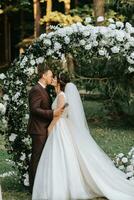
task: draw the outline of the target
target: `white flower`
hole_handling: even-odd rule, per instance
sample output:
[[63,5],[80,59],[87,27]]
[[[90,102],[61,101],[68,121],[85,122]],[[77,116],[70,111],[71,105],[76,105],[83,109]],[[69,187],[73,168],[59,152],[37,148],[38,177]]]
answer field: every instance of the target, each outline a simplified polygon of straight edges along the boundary
[[4,115],[6,111],[6,108],[4,104],[0,103],[0,113]]
[[125,27],[124,26],[124,24],[122,22],[118,21],[116,23],[116,27],[121,28]]
[[86,51],[87,50],[90,50],[92,46],[93,45],[89,44],[85,46]]
[[[26,173],[22,176],[26,179],[24,179],[24,184],[25,186],[29,186],[29,177],[28,173]],[[26,168],[28,168],[27,166]]]
[[4,93],[3,98],[4,101],[8,101],[9,99],[9,97],[6,93],[5,95]]
[[79,44],[80,42],[80,45],[84,46],[86,43],[87,42],[83,39],[81,40],[80,40]]
[[46,34],[46,33],[42,34],[41,34],[39,38],[41,40],[43,40],[45,38]]
[[92,45],[96,47],[97,45],[98,47],[98,41],[94,40],[96,41],[93,41]]
[[128,69],[130,73],[134,72],[134,68],[129,66]]
[[70,39],[67,35],[64,39],[65,43],[68,44],[70,43]]
[[127,59],[127,60],[130,64],[134,64],[134,59],[130,59],[132,58],[128,56]]
[[50,56],[55,52],[53,50],[49,49],[46,54],[49,56]]
[[12,133],[9,137],[9,141],[14,142],[17,136],[16,134]]
[[90,35],[90,31],[89,30],[85,30],[84,32],[83,30],[83,36],[87,37],[88,36]]
[[120,170],[124,170],[124,165],[122,165],[120,166],[119,167]]
[[100,54],[98,55],[104,56],[106,54],[106,50],[104,49],[99,49],[98,53]]
[[101,16],[97,17],[97,22],[103,22],[104,20],[104,16]]
[[120,30],[116,30],[116,37],[117,41],[122,42],[123,41],[125,36],[124,31]]
[[24,161],[26,158],[26,154],[24,153],[23,152],[20,158],[21,161]]
[[25,118],[26,120],[29,119],[29,114],[25,114]]
[[5,74],[3,73],[0,74],[0,79],[3,80],[6,78]]
[[22,81],[18,80],[14,83],[16,83],[16,85],[23,85]]
[[121,158],[125,155],[123,153],[119,153],[117,156],[120,158]]
[[134,170],[134,166],[132,165],[128,165],[126,169],[128,171],[126,172],[133,171]]
[[116,28],[116,25],[114,24],[109,24],[111,25],[107,26],[113,30],[117,29]]
[[17,92],[12,98],[13,101],[15,101],[19,98],[20,94],[20,92]]
[[107,20],[111,23],[112,23],[116,22],[111,18],[110,18]]
[[40,57],[36,59],[36,63],[39,64],[44,62],[44,57]]
[[128,162],[128,158],[124,157],[123,156],[122,161],[123,163],[127,163]]
[[46,37],[43,41],[43,45],[44,44],[47,46],[51,46],[51,40],[50,39],[46,39]]
[[134,53],[133,51],[130,55],[131,58],[134,59]]
[[24,70],[24,74],[25,72],[28,76],[32,76],[35,72],[35,69],[37,69],[33,67],[29,67],[29,68]]
[[57,51],[62,48],[62,46],[59,42],[55,42],[54,46],[54,50]]
[[119,53],[120,49],[119,47],[115,46],[111,48],[111,51],[114,53]]
[[86,17],[85,19],[85,23],[91,23],[92,20],[91,17]]
[[35,60],[31,60],[30,63],[33,67],[35,64]]

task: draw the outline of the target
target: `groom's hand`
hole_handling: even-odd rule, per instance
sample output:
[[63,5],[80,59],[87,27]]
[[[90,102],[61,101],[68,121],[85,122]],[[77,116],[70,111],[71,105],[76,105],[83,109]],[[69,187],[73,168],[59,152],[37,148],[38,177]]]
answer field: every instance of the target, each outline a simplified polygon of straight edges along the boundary
[[62,116],[62,114],[64,110],[64,108],[57,108],[59,109],[55,109],[54,112],[54,117],[59,117],[61,114]]

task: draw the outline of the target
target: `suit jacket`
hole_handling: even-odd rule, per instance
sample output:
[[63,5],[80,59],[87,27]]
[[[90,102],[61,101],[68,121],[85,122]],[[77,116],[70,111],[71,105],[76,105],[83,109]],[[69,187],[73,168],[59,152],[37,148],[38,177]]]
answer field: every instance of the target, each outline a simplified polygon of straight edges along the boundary
[[29,107],[30,115],[28,124],[27,131],[30,135],[43,135],[47,137],[47,129],[49,125],[53,118],[53,112],[51,108],[51,99],[46,89],[44,89],[39,83],[36,85],[30,90],[29,95]]

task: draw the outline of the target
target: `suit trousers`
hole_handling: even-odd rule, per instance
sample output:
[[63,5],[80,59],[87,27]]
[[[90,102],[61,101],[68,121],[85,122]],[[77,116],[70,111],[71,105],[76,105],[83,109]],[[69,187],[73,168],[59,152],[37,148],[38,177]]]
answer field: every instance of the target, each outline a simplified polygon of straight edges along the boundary
[[39,161],[42,153],[42,151],[46,142],[47,137],[45,136],[47,135],[31,135],[32,139],[32,153],[30,162],[29,167],[29,176],[30,190],[31,194],[32,192],[34,181],[35,176],[38,164]]

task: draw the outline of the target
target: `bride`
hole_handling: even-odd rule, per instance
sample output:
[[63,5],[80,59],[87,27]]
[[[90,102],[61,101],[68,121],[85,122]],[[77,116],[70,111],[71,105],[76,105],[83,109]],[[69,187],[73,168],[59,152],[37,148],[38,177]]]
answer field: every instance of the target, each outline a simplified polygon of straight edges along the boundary
[[63,113],[60,118],[54,118],[48,128],[49,135],[45,146],[42,153],[38,166],[37,170],[33,189],[32,200],[63,200],[92,199],[96,197],[105,197],[111,200],[134,200],[134,185],[131,181],[127,180],[124,173],[115,167],[113,163],[110,159],[104,152],[96,143],[90,134],[84,112],[80,96],[78,91],[75,85],[69,81],[68,77],[64,74],[60,74],[60,76],[57,81],[56,88],[57,96],[52,105],[52,109],[56,109],[58,107],[63,107],[67,102],[69,106],[66,106]]

